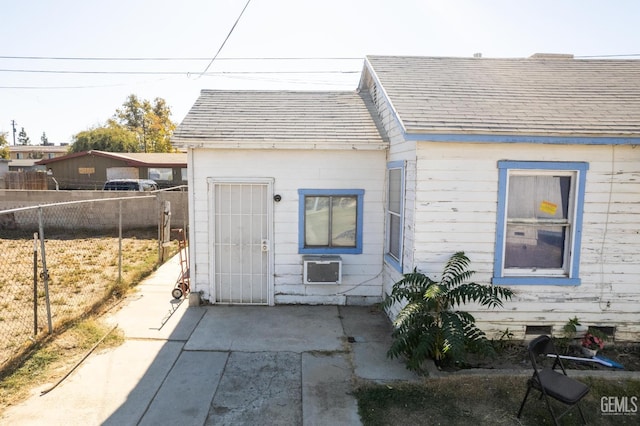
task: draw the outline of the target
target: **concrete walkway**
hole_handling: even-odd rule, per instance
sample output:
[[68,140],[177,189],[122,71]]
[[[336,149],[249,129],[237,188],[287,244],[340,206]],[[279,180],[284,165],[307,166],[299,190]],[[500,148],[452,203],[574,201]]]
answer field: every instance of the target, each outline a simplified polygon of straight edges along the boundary
[[391,325],[383,313],[368,307],[309,306],[218,306],[188,307],[186,301],[175,301],[170,294],[179,270],[178,259],[172,259],[141,284],[120,309],[108,315],[108,321],[124,330],[126,341],[119,347],[95,352],[58,387],[41,397],[41,391],[50,387],[51,383],[44,384],[25,402],[6,411],[0,420],[2,424],[29,425],[254,425],[360,425],[356,400],[351,393],[357,383],[364,381],[388,382],[422,379],[407,370],[400,361],[385,359],[390,343]]

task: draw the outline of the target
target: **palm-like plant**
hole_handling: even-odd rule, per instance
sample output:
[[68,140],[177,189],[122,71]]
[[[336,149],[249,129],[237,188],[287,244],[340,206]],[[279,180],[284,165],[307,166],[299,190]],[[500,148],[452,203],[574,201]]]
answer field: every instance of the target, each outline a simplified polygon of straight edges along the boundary
[[394,284],[391,294],[386,297],[383,305],[387,308],[396,303],[405,303],[394,322],[393,343],[386,356],[392,358],[405,356],[408,370],[420,370],[422,363],[429,357],[439,364],[446,359],[453,361],[463,360],[466,351],[471,350],[482,353],[491,353],[493,349],[484,332],[476,326],[474,317],[467,312],[453,309],[468,302],[475,302],[491,308],[502,307],[502,299],[510,299],[513,293],[508,288],[471,282],[465,283],[475,272],[468,269],[470,259],[462,252],[457,252],[447,261],[440,282],[434,281],[416,269]]

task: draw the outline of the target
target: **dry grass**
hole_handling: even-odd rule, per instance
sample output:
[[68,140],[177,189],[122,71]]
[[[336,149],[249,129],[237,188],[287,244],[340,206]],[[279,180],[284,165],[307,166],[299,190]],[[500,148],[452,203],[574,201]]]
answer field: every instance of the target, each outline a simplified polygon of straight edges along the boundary
[[[48,335],[45,311],[45,295],[42,278],[38,278],[38,333],[34,340],[33,319],[33,241],[17,239],[7,240],[0,239],[0,259],[14,259],[11,267],[0,270],[0,283],[11,295],[1,306],[0,329],[4,337],[0,346],[0,363],[4,362],[0,384],[0,411],[26,398],[33,389],[46,383],[52,385],[65,375],[102,337],[108,336],[95,350],[120,345],[125,340],[120,330],[112,330],[97,319],[102,312],[112,306],[136,284],[156,268],[158,259],[157,242],[154,233],[138,237],[129,237],[122,239],[123,257],[122,280],[118,281],[118,238],[103,236],[76,238],[49,238],[46,242],[46,257],[49,274],[49,288],[54,334]],[[177,251],[177,246],[169,249],[170,253]]]
[[[519,420],[516,415],[525,392],[527,377],[499,376],[454,376],[427,380],[420,384],[392,386],[384,385],[373,385],[362,388],[356,392],[361,417],[365,426],[384,425],[492,425],[530,425],[553,424],[543,400],[538,399],[537,394],[530,397]],[[640,418],[639,412],[613,416],[601,411],[601,397],[640,397],[640,380],[621,380],[587,379],[585,381],[591,388],[590,392],[583,401],[582,406],[588,425],[637,425]],[[560,420],[562,425],[582,424],[579,415],[575,409]]]
[[[110,299],[125,294],[131,283],[135,283],[152,271],[157,263],[157,241],[152,234],[142,238],[129,237],[123,239],[122,282],[118,278],[118,238],[105,236],[75,238],[47,238],[46,243],[46,259],[49,275],[48,286],[53,328],[54,331],[92,311]],[[46,313],[46,301],[42,268],[38,268],[37,301],[37,333],[34,334],[33,241],[16,239],[10,240],[0,239],[0,260],[11,266],[0,269],[0,287],[5,299],[0,304],[0,334],[2,338],[0,345],[0,364],[5,366],[40,339],[48,334],[48,323]],[[38,263],[43,255],[39,253]]]
[[45,384],[52,386],[67,374],[88,352],[99,340],[104,339],[95,350],[98,351],[120,345],[124,340],[124,335],[120,329],[115,330],[98,320],[92,319],[87,319],[74,325],[58,335],[41,341],[32,351],[24,363],[18,368],[0,381],[0,413],[10,406],[20,402],[27,398],[36,386],[41,388]]

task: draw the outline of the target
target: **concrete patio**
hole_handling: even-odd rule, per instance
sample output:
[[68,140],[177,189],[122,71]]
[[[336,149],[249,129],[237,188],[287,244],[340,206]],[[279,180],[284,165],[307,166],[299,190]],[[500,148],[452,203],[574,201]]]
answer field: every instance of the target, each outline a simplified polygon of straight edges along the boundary
[[374,307],[342,306],[208,306],[188,307],[187,301],[173,299],[170,294],[180,264],[173,258],[139,286],[137,291],[119,309],[108,316],[108,321],[124,330],[126,340],[122,346],[93,353],[64,381],[52,391],[41,396],[41,391],[51,387],[51,383],[44,384],[25,402],[6,411],[1,419],[4,424],[37,425],[176,425],[251,424],[313,425],[360,424],[355,397],[351,394],[357,384],[366,381],[385,382],[422,380],[397,360],[388,360],[385,355],[390,343],[391,325],[385,315]]

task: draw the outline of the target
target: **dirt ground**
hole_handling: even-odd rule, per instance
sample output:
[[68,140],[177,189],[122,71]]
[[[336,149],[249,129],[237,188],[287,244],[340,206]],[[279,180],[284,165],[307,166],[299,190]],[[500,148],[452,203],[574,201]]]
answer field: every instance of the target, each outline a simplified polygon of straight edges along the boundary
[[[33,242],[25,239],[0,239],[0,284],[4,297],[0,303],[0,332],[4,338],[0,342],[0,367],[4,367],[10,360],[26,351],[36,341],[45,337],[48,329],[47,306],[49,306],[54,331],[61,325],[90,311],[92,307],[117,289],[119,241],[118,237],[100,236],[81,238],[50,235],[46,242],[46,254],[48,278],[48,293],[45,293],[40,252],[36,265],[40,274],[34,279]],[[125,237],[122,241],[122,278],[125,283],[132,281],[135,275],[147,270],[157,258],[157,239],[155,234],[142,234],[136,237]],[[34,298],[38,304],[34,308]],[[37,285],[34,291],[34,281]]]
[[[444,374],[440,377],[429,378],[418,384],[372,385],[356,390],[360,412],[364,426],[436,425],[459,426],[531,425],[552,424],[552,420],[544,401],[537,397],[529,399],[521,418],[517,418],[517,413],[526,389],[526,382],[532,368],[524,344],[520,342],[494,342],[497,353],[495,357],[468,356],[467,363],[440,367],[444,371],[458,371],[471,368],[496,370],[491,375],[475,374]],[[640,395],[640,384],[638,380],[614,378],[609,380],[606,376],[582,378],[591,390],[581,404],[588,424],[605,426],[638,425],[639,414],[635,411],[620,415],[609,415],[603,412],[601,404],[602,398],[614,396],[620,398]],[[625,371],[640,371],[640,343],[607,343],[600,355],[623,365]],[[592,362],[577,362],[568,360],[563,362],[567,369],[623,371]],[[574,409],[562,418],[561,425],[577,425],[583,423]],[[582,357],[579,346],[565,345],[558,350],[564,355]],[[513,375],[508,370],[526,370],[526,375]],[[557,413],[563,406],[554,403],[554,409]]]
[[[497,352],[495,357],[482,357],[470,355],[466,363],[446,366],[442,369],[449,370],[454,370],[472,368],[499,369],[530,369],[531,367],[525,344],[511,342],[501,347],[496,348]],[[609,343],[597,354],[623,366],[625,371],[640,371],[640,343]],[[585,370],[610,370],[615,369],[595,362],[583,361],[563,360],[565,368]],[[562,355],[575,357],[586,358],[580,351],[579,346],[570,346],[564,349],[558,348]]]

